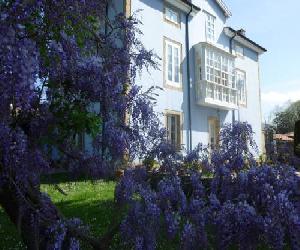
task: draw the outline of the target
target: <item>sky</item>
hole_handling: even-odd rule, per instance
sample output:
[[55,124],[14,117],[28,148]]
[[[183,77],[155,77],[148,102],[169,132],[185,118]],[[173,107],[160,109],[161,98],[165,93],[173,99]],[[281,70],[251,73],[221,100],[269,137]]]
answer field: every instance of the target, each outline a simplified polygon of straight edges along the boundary
[[300,0],[223,0],[232,12],[232,17],[227,20],[227,25],[237,29],[242,28],[246,30],[246,36],[253,40],[268,50],[268,51],[260,57],[260,67],[261,83],[263,120],[268,122],[273,111],[287,102],[292,101],[300,100],[300,20],[299,16],[300,6]]

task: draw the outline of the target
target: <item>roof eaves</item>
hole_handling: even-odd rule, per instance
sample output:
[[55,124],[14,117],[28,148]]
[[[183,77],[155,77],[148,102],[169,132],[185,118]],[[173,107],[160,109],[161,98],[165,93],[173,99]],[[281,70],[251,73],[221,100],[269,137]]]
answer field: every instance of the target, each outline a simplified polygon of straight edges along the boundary
[[231,11],[229,9],[225,3],[221,0],[215,0],[224,13],[226,17],[231,17],[232,15]]
[[253,46],[257,48],[263,53],[263,52],[267,52],[267,49],[266,49],[260,45],[255,42],[244,35],[240,33],[236,30],[231,27],[226,27],[223,29],[227,29],[231,32],[235,34],[239,37],[243,39],[249,43]]

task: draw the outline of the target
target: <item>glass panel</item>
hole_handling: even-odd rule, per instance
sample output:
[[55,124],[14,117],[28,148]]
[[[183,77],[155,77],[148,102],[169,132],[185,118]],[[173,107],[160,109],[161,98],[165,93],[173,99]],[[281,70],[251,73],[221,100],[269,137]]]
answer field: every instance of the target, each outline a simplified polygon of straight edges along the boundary
[[233,103],[236,102],[236,92],[229,88],[235,88],[235,82],[234,84],[235,79],[234,68],[234,60],[222,53],[215,51],[211,48],[206,48],[206,56],[205,60],[206,64],[206,80],[208,81],[206,89],[206,97],[229,103]]
[[173,70],[172,61],[173,56],[172,55],[172,47],[169,43],[168,45],[168,80],[171,81],[172,81]]
[[214,24],[215,18],[209,14],[207,12],[206,27],[206,32],[207,40],[212,41],[214,40],[214,30],[215,26]]
[[246,103],[246,86],[245,77],[245,73],[241,72],[237,72],[237,77],[236,75],[237,81],[238,97],[239,102],[242,103]]
[[179,50],[178,48],[174,48],[174,68],[175,74],[174,81],[177,83],[179,83]]
[[178,115],[169,114],[168,116],[167,114],[167,138],[170,143],[175,146],[178,146],[180,143],[180,116]]
[[221,87],[217,87],[217,100],[222,101],[222,88]]

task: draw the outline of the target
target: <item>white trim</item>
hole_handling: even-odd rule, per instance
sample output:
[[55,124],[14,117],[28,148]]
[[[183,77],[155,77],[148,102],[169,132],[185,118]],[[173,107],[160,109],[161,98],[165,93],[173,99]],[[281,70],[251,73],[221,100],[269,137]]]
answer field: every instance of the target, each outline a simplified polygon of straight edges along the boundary
[[[206,17],[205,23],[205,27],[206,41],[208,42],[215,43],[216,33],[216,17],[213,15],[205,11]],[[209,31],[210,28],[210,33]]]
[[[181,22],[181,20],[180,11],[179,11],[173,7],[169,6],[170,5],[165,5],[164,8],[164,17],[167,21],[172,23],[178,26],[180,26]],[[177,19],[176,21],[172,20],[173,19],[166,14],[169,13],[174,13],[172,14],[176,15]]]
[[[166,84],[173,87],[180,88],[181,86],[181,63],[182,59],[181,50],[181,45],[177,43],[175,43],[169,40],[165,39],[165,73],[164,71],[165,76]],[[171,48],[171,54],[169,54],[169,48]],[[170,60],[171,58],[171,62],[170,64]],[[177,53],[174,52],[177,51]]]
[[[245,106],[247,105],[247,79],[246,72],[240,69],[236,68],[236,86],[238,90],[238,96],[237,94],[238,102],[239,107],[240,105]],[[239,92],[238,79],[238,75],[242,75],[244,78],[244,97],[242,101],[241,98],[242,94],[240,97]]]

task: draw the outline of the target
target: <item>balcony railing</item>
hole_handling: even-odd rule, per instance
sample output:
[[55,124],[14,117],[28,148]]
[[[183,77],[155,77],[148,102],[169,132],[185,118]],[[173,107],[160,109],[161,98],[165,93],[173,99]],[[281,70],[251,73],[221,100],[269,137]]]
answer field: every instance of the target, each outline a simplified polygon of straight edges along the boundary
[[203,80],[200,81],[196,82],[196,101],[198,105],[210,106],[211,107],[220,108],[228,110],[237,109],[237,95],[238,97],[237,89],[220,84]]

